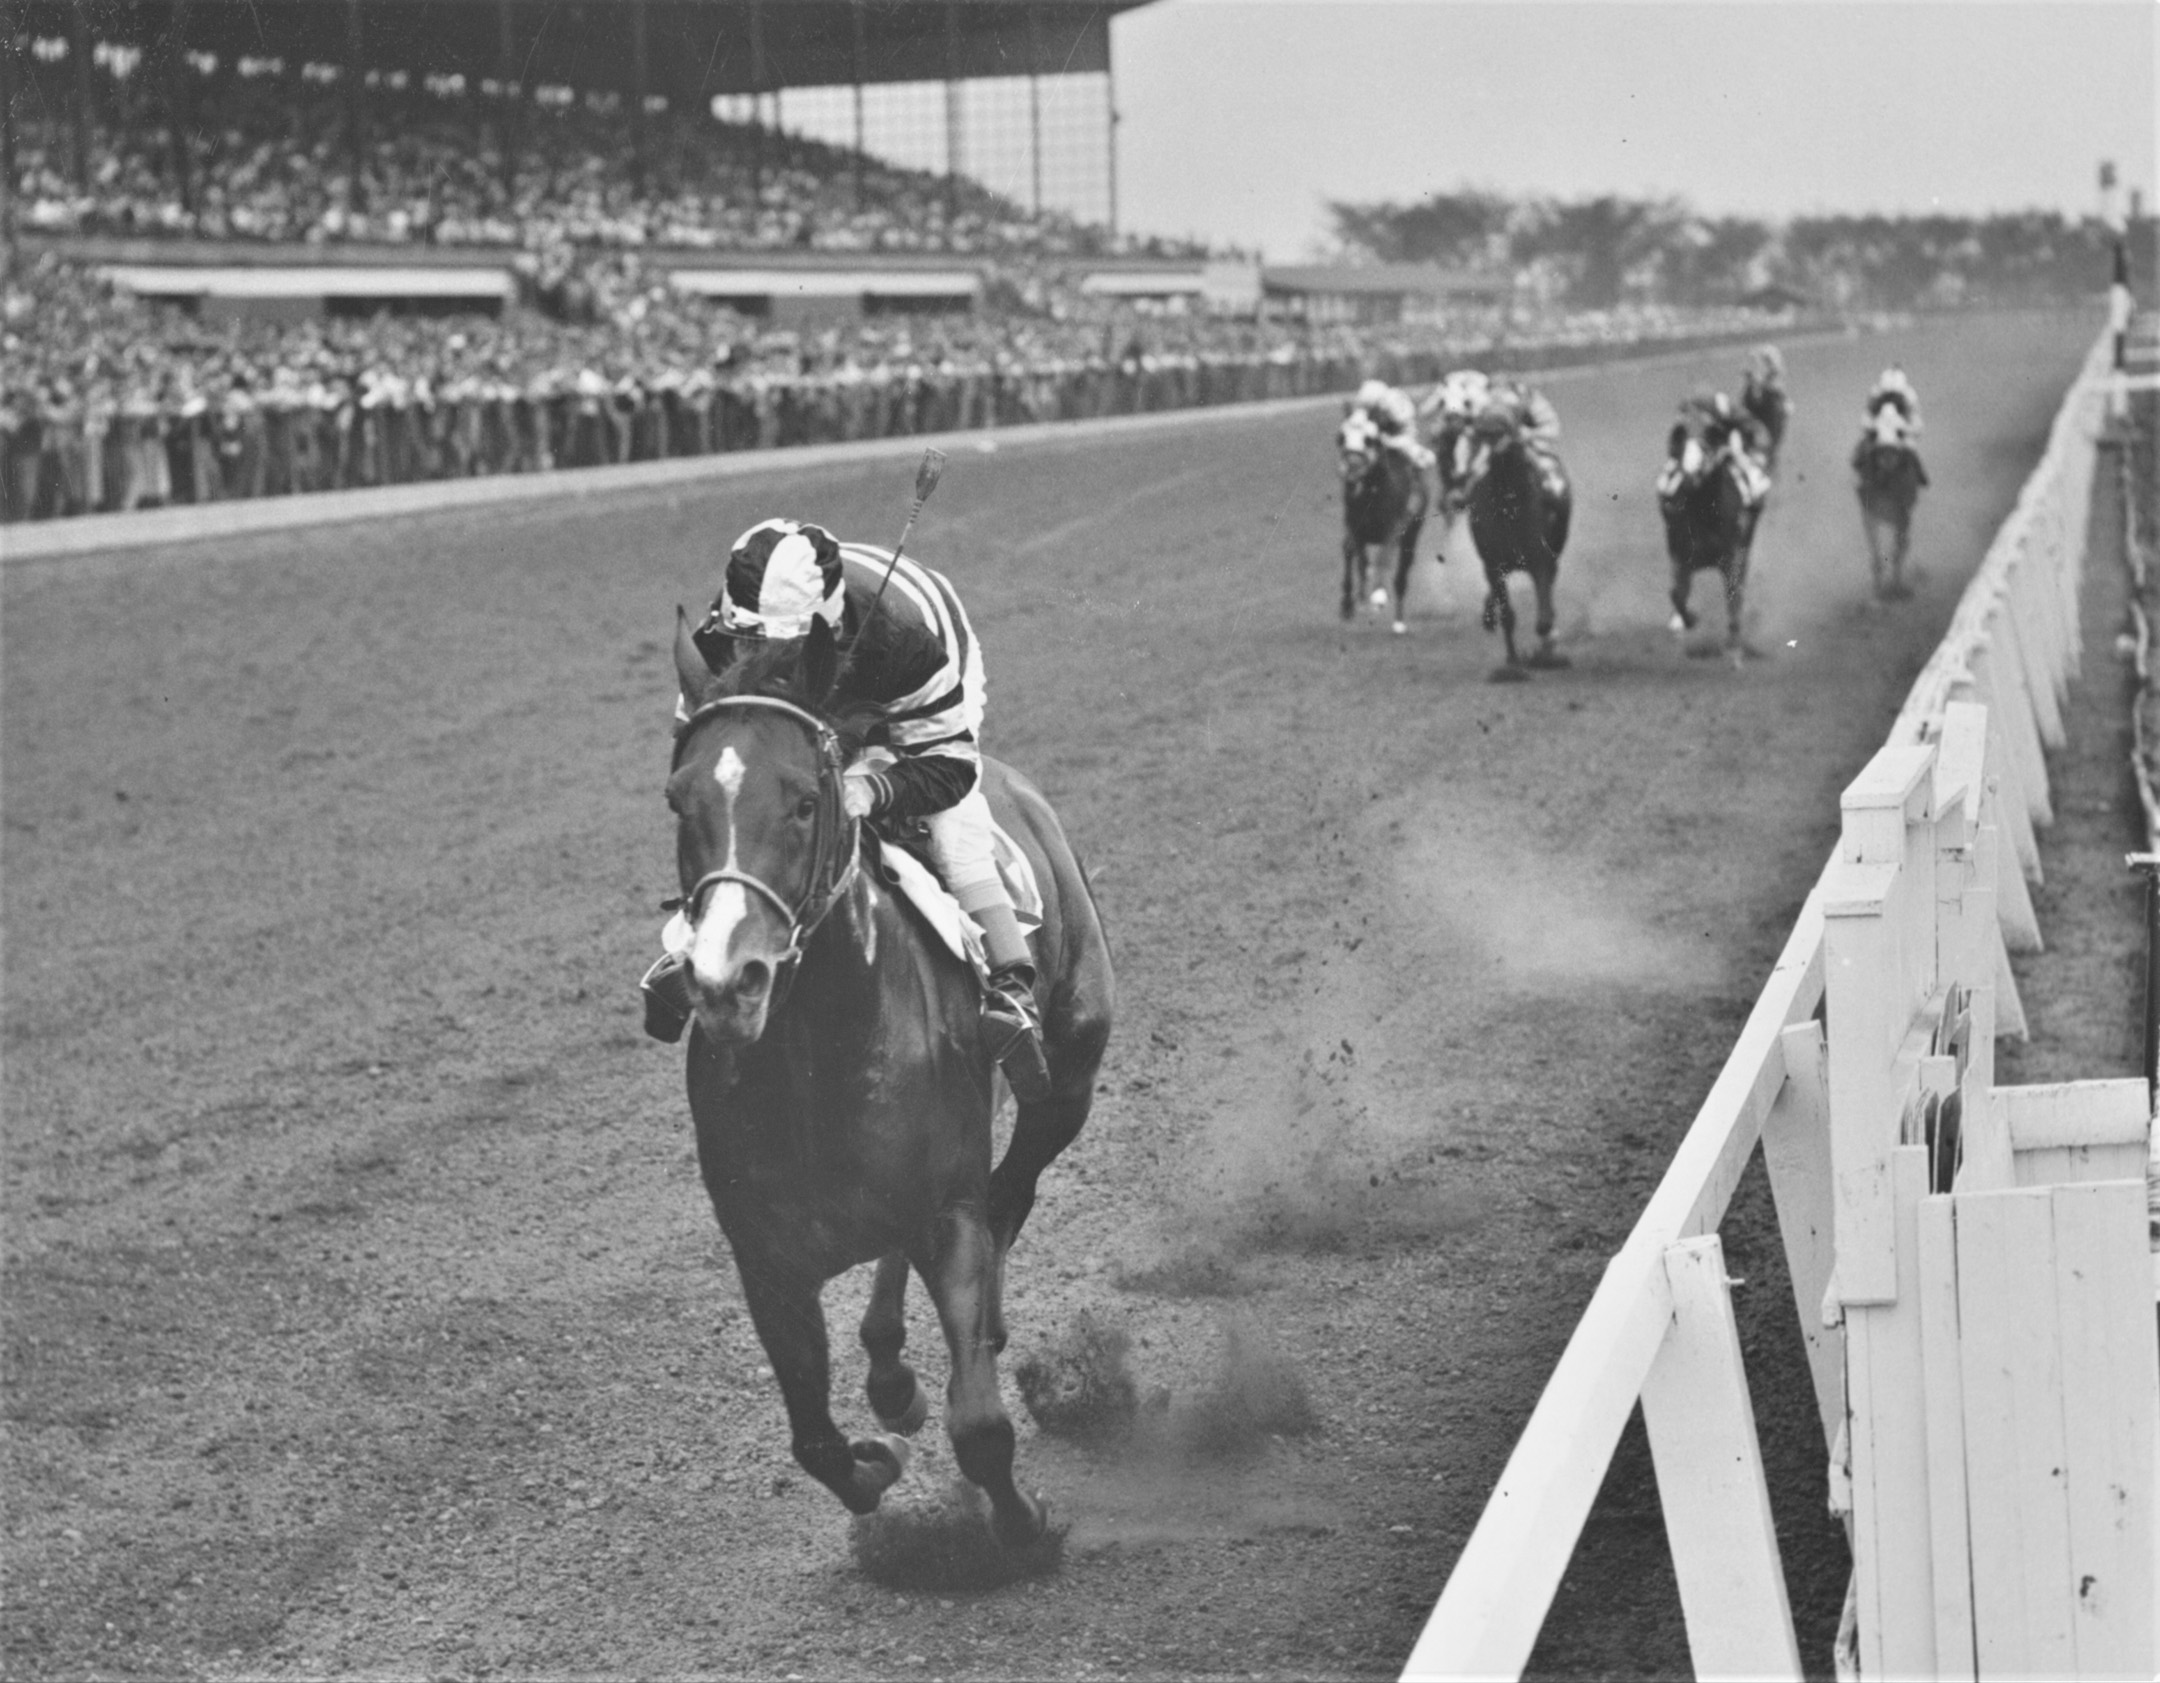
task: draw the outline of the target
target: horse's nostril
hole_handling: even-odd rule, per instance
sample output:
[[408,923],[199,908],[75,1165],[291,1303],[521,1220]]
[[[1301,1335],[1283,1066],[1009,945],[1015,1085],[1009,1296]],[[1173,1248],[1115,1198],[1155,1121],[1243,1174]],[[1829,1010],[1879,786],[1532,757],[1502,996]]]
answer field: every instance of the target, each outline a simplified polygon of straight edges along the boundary
[[772,967],[762,959],[752,959],[744,962],[738,971],[734,983],[734,990],[740,997],[755,998],[768,990],[772,981]]

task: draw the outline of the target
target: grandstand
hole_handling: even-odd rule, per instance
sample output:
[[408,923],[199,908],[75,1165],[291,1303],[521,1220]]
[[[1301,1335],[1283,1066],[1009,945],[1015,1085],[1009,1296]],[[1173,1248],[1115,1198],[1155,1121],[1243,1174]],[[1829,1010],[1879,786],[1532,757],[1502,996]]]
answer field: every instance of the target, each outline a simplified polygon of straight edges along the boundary
[[[127,266],[158,295],[191,296],[199,286],[150,275],[151,266],[231,268],[233,253],[174,242],[151,254],[140,241],[247,244],[246,268],[276,267],[294,249],[355,248],[346,284],[381,285],[454,249],[637,246],[679,272],[684,253],[725,271],[730,255],[783,253],[801,269],[922,268],[924,256],[1137,257],[1117,241],[1110,19],[1139,0],[590,0],[562,7],[528,0],[0,0],[0,218],[30,246]],[[919,273],[882,285],[824,278],[767,294],[962,301],[981,284],[972,273],[925,281]],[[691,285],[708,296],[749,297],[724,276]],[[318,295],[320,275],[295,278],[294,296]]]

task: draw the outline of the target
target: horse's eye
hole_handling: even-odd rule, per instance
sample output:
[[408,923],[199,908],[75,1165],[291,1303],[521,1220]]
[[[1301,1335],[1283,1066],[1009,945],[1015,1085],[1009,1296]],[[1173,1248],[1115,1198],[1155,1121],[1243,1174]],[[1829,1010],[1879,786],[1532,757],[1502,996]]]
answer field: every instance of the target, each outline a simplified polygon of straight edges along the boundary
[[818,804],[816,796],[806,796],[797,803],[796,815],[799,820],[807,821],[813,818],[816,813]]

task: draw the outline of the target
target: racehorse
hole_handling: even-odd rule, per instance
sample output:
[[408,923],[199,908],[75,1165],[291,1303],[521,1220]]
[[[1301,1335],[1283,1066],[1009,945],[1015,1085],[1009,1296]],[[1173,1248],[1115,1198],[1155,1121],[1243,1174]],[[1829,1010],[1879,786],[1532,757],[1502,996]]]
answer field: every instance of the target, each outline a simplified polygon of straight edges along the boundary
[[1903,579],[1913,511],[1926,476],[1917,453],[1904,444],[1870,436],[1863,439],[1854,454],[1858,498],[1870,552],[1871,573],[1875,595],[1884,600],[1902,600],[1913,594]]
[[1506,580],[1516,571],[1529,575],[1537,597],[1536,633],[1540,643],[1527,665],[1559,668],[1568,664],[1554,646],[1553,585],[1571,521],[1572,495],[1563,475],[1558,495],[1551,490],[1517,422],[1505,412],[1486,411],[1473,425],[1476,454],[1467,501],[1468,522],[1489,585],[1482,623],[1488,632],[1497,627],[1505,637],[1506,665],[1491,674],[1495,681],[1519,680],[1527,676],[1515,646],[1515,615]]
[[[993,1533],[1005,1547],[1025,1547],[1044,1533],[1047,1507],[1014,1485],[1014,1429],[1000,1399],[996,1360],[1007,1339],[1000,1290],[1006,1254],[1034,1203],[1038,1177],[1084,1125],[1111,1024],[1113,982],[1107,941],[1085,877],[1047,801],[1019,774],[985,758],[984,789],[1001,824],[1029,856],[1045,905],[1035,942],[1052,1094],[1019,1108],[1005,1156],[991,1169],[995,1065],[981,1042],[979,982],[886,882],[842,802],[842,775],[876,721],[827,711],[840,657],[831,630],[818,621],[807,638],[760,648],[714,673],[679,611],[674,656],[688,715],[678,728],[666,796],[675,813],[683,914],[692,927],[690,989],[695,1008],[686,1075],[701,1173],[788,1412],[796,1461],[855,1514],[870,1513],[906,1466],[906,1444],[929,1407],[903,1349],[904,1295],[911,1266],[931,1293],[951,1356],[946,1425],[961,1472],[989,1495]],[[845,1437],[830,1414],[828,1348],[820,1291],[839,1272],[874,1259],[878,1271],[860,1337],[869,1358],[867,1397],[885,1433]]]
[[[1347,416],[1338,431],[1338,468],[1342,480],[1344,525],[1341,618],[1353,619],[1357,601],[1367,596],[1373,547],[1393,550],[1395,561],[1392,580],[1393,632],[1406,633],[1403,605],[1419,535],[1430,508],[1431,493],[1426,474],[1404,451],[1384,444],[1377,429],[1358,415]],[[1372,584],[1370,598],[1376,609],[1388,603],[1388,586]]]
[[1730,465],[1684,422],[1675,422],[1668,437],[1668,468],[1660,481],[1659,502],[1672,569],[1673,631],[1684,634],[1699,622],[1688,603],[1694,573],[1715,569],[1723,581],[1728,612],[1727,653],[1737,666],[1743,655],[1742,622],[1745,584],[1759,509],[1750,509]]

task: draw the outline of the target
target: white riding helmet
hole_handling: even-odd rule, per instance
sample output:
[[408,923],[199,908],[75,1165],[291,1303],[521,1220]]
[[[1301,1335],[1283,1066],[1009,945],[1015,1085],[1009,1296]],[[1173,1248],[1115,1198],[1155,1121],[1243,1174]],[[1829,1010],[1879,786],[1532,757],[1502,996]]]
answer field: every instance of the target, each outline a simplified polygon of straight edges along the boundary
[[845,582],[838,542],[828,530],[810,523],[775,518],[759,523],[742,534],[731,548],[720,604],[720,625],[729,635],[782,641],[806,635],[817,618],[838,629],[845,601]]
[[1450,372],[1443,380],[1441,388],[1441,408],[1450,416],[1470,418],[1483,408],[1490,395],[1489,377],[1481,371],[1463,369]]
[[1390,389],[1385,382],[1375,379],[1368,379],[1361,386],[1356,395],[1355,401],[1358,406],[1368,408],[1384,403],[1388,397]]

